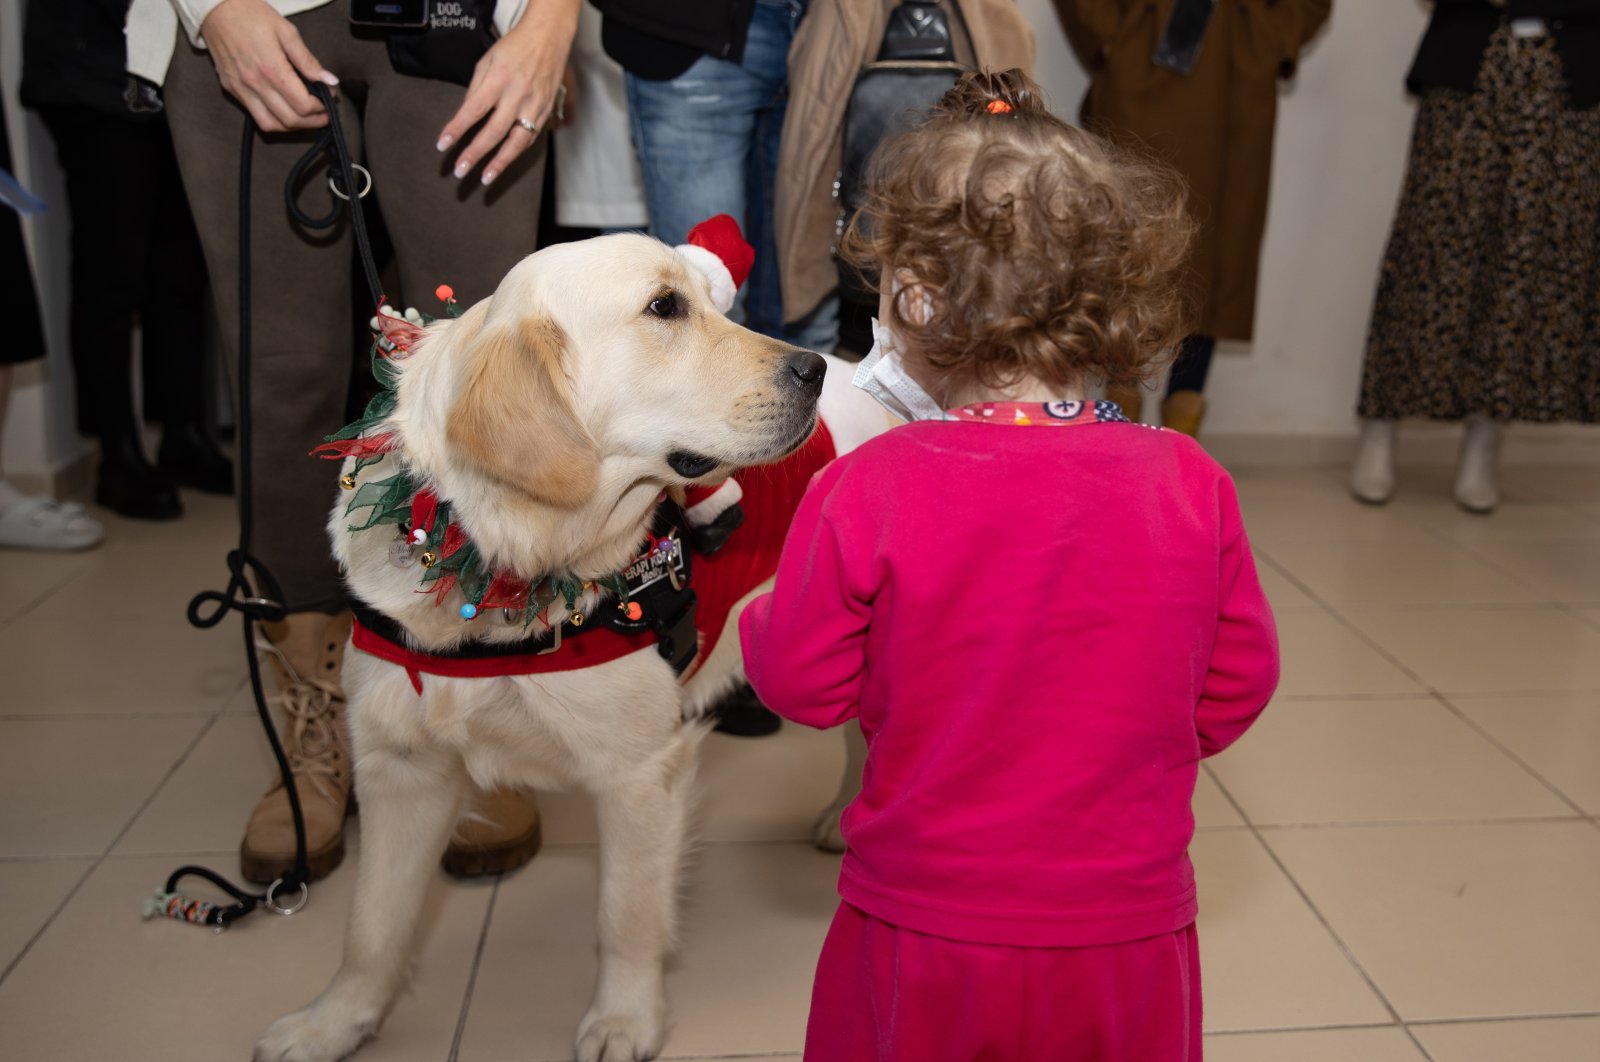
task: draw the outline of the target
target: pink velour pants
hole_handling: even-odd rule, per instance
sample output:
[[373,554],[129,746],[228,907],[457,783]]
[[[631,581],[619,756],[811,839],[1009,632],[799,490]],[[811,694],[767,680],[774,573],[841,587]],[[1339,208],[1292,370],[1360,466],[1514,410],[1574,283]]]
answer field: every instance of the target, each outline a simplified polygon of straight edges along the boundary
[[843,902],[837,911],[819,960],[807,1032],[804,1062],[1200,1062],[1202,1055],[1200,971],[1197,937],[1194,925],[1169,934],[1123,944],[1066,948],[1030,948],[968,943],[921,934],[880,921]]

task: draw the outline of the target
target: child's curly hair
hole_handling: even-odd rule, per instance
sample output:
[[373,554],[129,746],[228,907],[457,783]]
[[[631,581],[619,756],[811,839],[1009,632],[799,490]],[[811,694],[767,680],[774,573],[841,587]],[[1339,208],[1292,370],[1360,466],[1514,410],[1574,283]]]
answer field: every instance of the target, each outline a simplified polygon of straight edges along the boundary
[[[1026,377],[1059,387],[1131,381],[1149,374],[1182,339],[1188,314],[1182,279],[1194,225],[1186,215],[1183,182],[1166,168],[1127,156],[1096,136],[1062,122],[1048,111],[1035,83],[1020,71],[968,73],[947,93],[925,123],[880,145],[869,166],[867,203],[850,223],[841,243],[843,257],[882,285],[903,270],[915,280],[892,298],[889,323],[915,359],[950,378],[1004,390]],[[931,320],[905,310],[922,302],[919,290],[931,296]]]

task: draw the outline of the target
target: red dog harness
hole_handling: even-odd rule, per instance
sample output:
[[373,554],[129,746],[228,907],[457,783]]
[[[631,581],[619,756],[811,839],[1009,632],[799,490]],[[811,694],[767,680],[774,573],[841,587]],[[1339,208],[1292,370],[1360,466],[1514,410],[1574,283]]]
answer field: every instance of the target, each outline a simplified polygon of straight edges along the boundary
[[834,440],[820,421],[814,434],[798,451],[775,465],[748,470],[740,475],[745,523],[713,554],[695,557],[691,592],[686,584],[687,609],[672,601],[636,628],[603,618],[610,603],[601,605],[601,618],[590,618],[580,625],[563,623],[559,639],[548,634],[511,643],[470,642],[442,655],[407,647],[402,626],[363,603],[355,603],[352,643],[357,649],[404,668],[419,696],[424,673],[459,678],[546,674],[598,666],[654,647],[684,676],[691,674],[691,661],[707,658],[719,640],[733,606],[773,575],[791,519],[811,478],[835,456]]

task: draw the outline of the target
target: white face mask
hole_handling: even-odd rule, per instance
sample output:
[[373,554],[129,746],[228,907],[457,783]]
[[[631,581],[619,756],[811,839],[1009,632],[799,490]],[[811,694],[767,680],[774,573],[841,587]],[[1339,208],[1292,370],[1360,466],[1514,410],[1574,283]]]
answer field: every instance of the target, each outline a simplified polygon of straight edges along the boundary
[[873,317],[871,324],[874,341],[872,349],[858,367],[852,379],[853,385],[867,393],[894,415],[907,421],[944,419],[944,412],[940,404],[927,394],[905,371],[897,355],[893,333]]

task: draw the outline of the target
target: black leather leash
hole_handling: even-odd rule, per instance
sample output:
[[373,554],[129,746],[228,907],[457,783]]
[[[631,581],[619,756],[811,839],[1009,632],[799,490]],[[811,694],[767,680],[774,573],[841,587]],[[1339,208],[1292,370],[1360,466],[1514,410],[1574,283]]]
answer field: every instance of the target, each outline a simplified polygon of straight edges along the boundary
[[[252,155],[258,127],[247,114],[240,151],[239,228],[239,398],[237,424],[239,476],[239,544],[226,556],[230,577],[225,591],[203,590],[190,601],[186,616],[196,628],[217,627],[232,610],[241,616],[250,681],[256,708],[283,780],[292,816],[296,842],[294,867],[260,894],[241,889],[208,868],[188,864],[175,870],[145,906],[145,917],[161,916],[211,926],[219,932],[260,905],[286,916],[301,910],[310,896],[304,815],[294,775],[267,706],[255,644],[256,623],[282,620],[286,615],[282,590],[268,569],[250,552],[253,511],[252,483],[250,199]],[[307,87],[323,104],[330,119],[324,131],[292,168],[284,184],[288,215],[306,229],[331,229],[347,211],[375,306],[382,301],[381,287],[359,201],[371,188],[370,174],[352,160],[332,89],[313,81]],[[330,152],[329,183],[337,199],[325,216],[312,217],[297,204],[296,185],[317,161]],[[235,898],[231,906],[184,897],[176,890],[183,877],[201,877]],[[357,190],[356,172],[366,177],[365,186]]]

